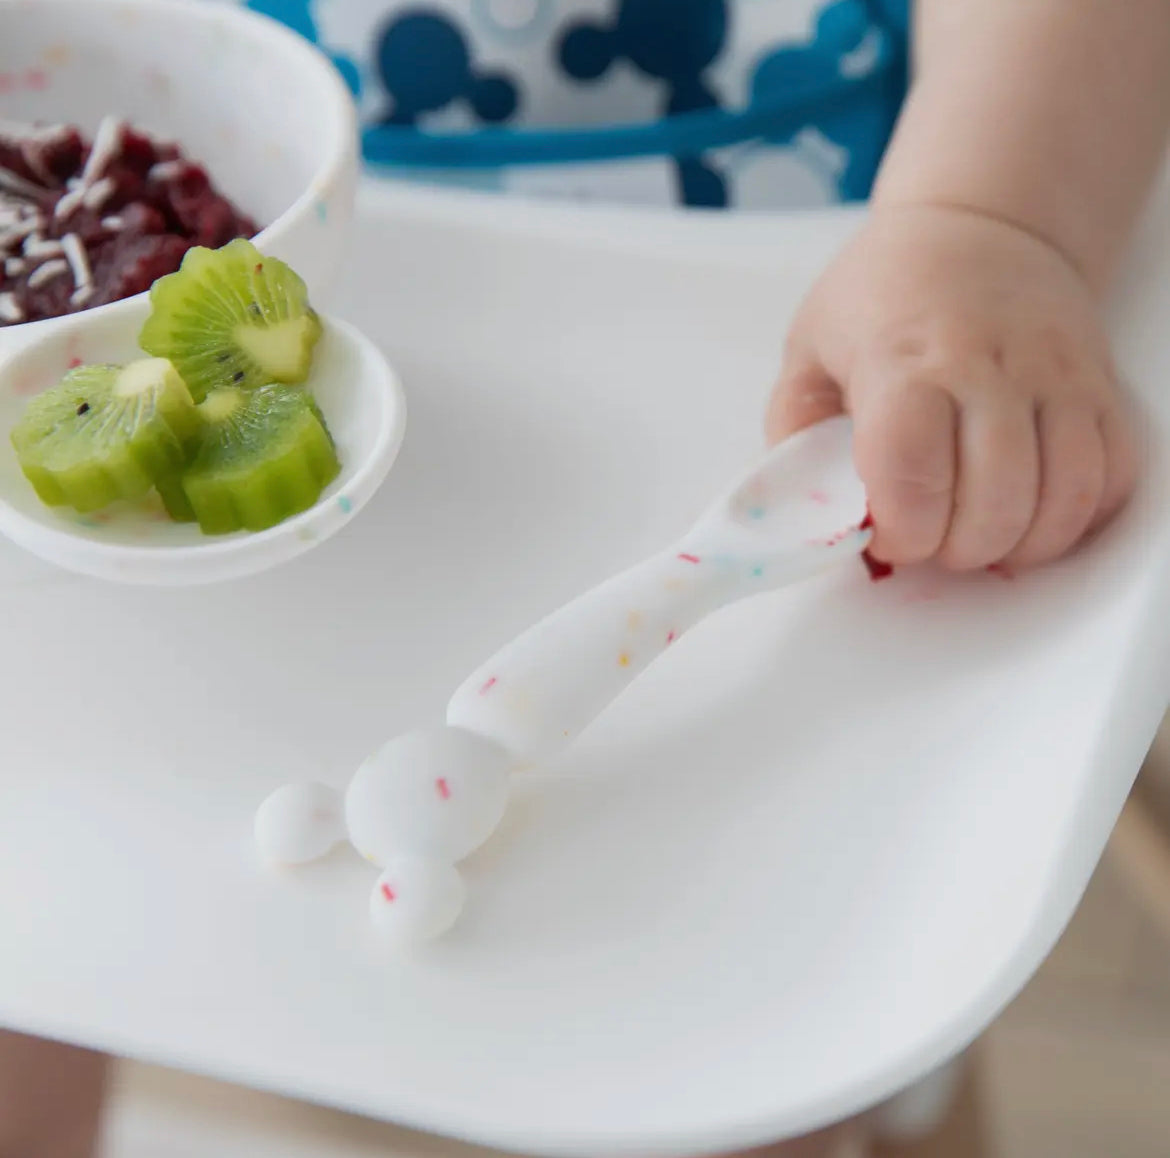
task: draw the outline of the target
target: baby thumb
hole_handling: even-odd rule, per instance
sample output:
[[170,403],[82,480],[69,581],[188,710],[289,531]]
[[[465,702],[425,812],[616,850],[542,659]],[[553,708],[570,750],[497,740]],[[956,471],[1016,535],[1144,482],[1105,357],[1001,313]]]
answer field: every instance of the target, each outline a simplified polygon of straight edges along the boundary
[[842,393],[834,381],[818,365],[807,363],[802,365],[785,367],[771,397],[766,414],[765,431],[769,445],[773,445],[785,438],[807,427],[842,413],[844,408]]

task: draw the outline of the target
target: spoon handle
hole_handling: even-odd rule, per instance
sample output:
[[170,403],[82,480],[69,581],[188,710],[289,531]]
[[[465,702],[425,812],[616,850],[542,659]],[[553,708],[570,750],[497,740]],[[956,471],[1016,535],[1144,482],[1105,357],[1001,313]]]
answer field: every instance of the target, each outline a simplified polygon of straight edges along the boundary
[[776,447],[707,512],[679,543],[618,575],[562,607],[504,647],[457,689],[448,706],[447,725],[471,731],[502,746],[518,765],[547,760],[591,723],[637,676],[687,630],[720,607],[752,594],[802,580],[841,560],[857,557],[872,535],[863,525],[864,488],[853,467],[849,421],[839,418],[814,427]]
[[544,760],[566,745],[643,671],[689,628],[725,604],[774,585],[775,581],[763,568],[734,560],[709,559],[680,548],[659,554],[614,577],[559,609],[508,644],[468,679],[450,699],[446,723],[478,733],[499,743],[522,765]]

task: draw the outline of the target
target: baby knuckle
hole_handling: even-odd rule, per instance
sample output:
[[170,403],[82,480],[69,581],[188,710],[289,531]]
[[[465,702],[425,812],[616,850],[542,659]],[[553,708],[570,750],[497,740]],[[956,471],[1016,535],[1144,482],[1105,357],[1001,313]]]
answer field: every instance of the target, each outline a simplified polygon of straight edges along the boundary
[[1035,353],[1043,367],[1058,378],[1066,379],[1078,372],[1086,360],[1086,352],[1081,341],[1060,326],[1050,325],[1039,328],[1035,335]]
[[937,498],[950,493],[954,484],[953,470],[949,454],[943,449],[920,443],[908,443],[901,446],[892,447],[887,462],[885,472],[887,483],[902,499],[909,501]]
[[1046,327],[1033,333],[1023,342],[1016,358],[1013,376],[1018,381],[1042,386],[1046,385],[1059,386],[1064,393],[1071,392],[1081,405],[1090,405],[1100,389],[1099,384],[1110,381],[1106,365],[1101,358],[1085,341],[1056,327]]
[[888,485],[898,501],[917,504],[923,501],[939,499],[949,494],[952,489],[952,482],[948,475],[941,472],[927,469],[917,470],[910,468],[893,473],[889,476]]
[[1002,350],[1002,345],[995,335],[965,324],[937,324],[928,328],[920,327],[890,331],[879,336],[875,343],[874,356],[885,364],[894,366],[924,385],[948,388],[969,373],[972,366],[995,361]]

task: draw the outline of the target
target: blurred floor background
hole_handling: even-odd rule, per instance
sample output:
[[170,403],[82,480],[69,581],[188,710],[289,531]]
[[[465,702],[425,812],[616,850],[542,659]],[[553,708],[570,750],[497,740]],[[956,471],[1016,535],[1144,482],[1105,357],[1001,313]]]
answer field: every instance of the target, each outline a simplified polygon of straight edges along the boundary
[[[981,1054],[984,1110],[998,1158],[1167,1158],[1170,1154],[1170,854],[1170,839],[1162,846],[1162,831],[1170,835],[1170,734],[1163,732],[1134,794],[1146,807],[1136,824],[1121,825],[1069,929],[1036,978],[985,1037]],[[105,1158],[448,1158],[488,1158],[489,1152],[277,1098],[149,1067],[123,1063],[119,1071]]]

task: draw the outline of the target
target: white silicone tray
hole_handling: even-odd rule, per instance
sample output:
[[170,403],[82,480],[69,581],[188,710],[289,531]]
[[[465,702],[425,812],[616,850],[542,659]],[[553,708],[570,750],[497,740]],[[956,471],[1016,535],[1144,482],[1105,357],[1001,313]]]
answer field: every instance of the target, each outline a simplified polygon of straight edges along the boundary
[[412,427],[385,489],[343,534],[290,566],[239,584],[193,591],[128,590],[64,576],[0,544],[0,1021],[543,1156],[696,1152],[800,1132],[884,1097],[967,1044],[1029,977],[1075,908],[1170,693],[1167,477],[1162,450],[1170,351],[1161,336],[1170,306],[1170,216],[1161,205],[1125,291],[1118,324],[1122,363],[1148,402],[1152,472],[1138,504],[1084,556],[1033,578],[954,581],[915,572],[872,586],[859,568],[719,614],[648,672],[561,763],[527,778],[499,836],[470,863],[471,905],[455,935],[410,960],[386,959],[366,926],[369,868],[343,855],[277,882],[256,872],[248,839],[253,808],[276,785],[301,776],[343,781],[384,738],[440,717],[449,692],[494,648],[544,612],[682,530],[707,498],[758,449],[758,421],[790,310],[855,219],[835,214],[786,223],[686,223],[598,214],[569,235],[570,215],[366,189],[342,312],[385,343],[408,389]]

